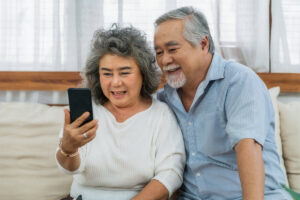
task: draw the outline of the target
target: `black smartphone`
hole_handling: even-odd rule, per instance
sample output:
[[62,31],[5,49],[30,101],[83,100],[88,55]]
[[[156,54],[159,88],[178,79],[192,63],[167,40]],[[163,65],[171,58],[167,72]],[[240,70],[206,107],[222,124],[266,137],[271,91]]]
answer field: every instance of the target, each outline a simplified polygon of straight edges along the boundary
[[88,118],[81,124],[81,126],[86,123],[92,120],[93,120],[93,112],[92,105],[91,92],[89,88],[70,88],[68,89],[68,93],[69,105],[70,109],[71,123],[74,121],[79,117],[85,112],[89,112],[90,114]]

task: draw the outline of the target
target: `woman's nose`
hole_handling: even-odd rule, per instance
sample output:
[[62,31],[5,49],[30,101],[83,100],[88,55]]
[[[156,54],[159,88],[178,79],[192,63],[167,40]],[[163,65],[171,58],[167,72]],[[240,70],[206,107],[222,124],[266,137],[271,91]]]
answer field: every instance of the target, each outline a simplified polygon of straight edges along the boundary
[[113,78],[112,82],[113,86],[117,86],[121,85],[122,82],[120,77],[118,76],[113,76]]

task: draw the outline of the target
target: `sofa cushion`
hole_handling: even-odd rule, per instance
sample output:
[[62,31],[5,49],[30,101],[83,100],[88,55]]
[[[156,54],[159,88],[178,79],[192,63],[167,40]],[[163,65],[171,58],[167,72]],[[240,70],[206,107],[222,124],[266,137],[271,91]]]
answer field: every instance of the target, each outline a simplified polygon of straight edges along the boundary
[[284,103],[279,102],[279,108],[281,128],[281,135],[283,151],[283,156],[286,168],[290,186],[293,189],[298,192],[300,192],[300,148],[299,144],[300,140],[300,121],[299,117],[300,109],[300,102],[296,102]]
[[269,90],[273,106],[274,111],[275,125],[275,140],[277,148],[278,153],[280,158],[280,166],[284,173],[285,178],[286,182],[285,184],[288,186],[289,185],[288,182],[287,178],[286,169],[284,163],[282,152],[282,145],[280,133],[280,125],[279,112],[278,103],[277,99],[280,92],[280,88],[279,87],[275,87],[270,89]]
[[50,200],[59,199],[64,197],[70,192],[70,185],[72,181],[72,177],[64,174],[60,172],[56,164],[55,157],[55,153],[58,142],[58,137],[59,131],[63,124],[64,118],[63,107],[51,107],[46,105],[29,103],[0,103],[0,181],[0,199],[29,200],[37,199]]

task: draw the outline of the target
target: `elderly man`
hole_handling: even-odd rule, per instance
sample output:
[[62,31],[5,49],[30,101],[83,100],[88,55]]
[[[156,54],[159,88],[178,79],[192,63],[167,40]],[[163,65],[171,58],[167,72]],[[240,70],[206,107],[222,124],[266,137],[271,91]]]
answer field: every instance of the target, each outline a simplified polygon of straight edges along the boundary
[[167,83],[163,89],[159,91],[157,95],[160,100],[166,102],[173,110],[181,127],[184,138],[187,156],[187,163],[184,174],[184,182],[179,193],[178,199],[211,199],[215,200],[234,199],[251,199],[255,200],[264,199],[291,199],[282,189],[280,184],[285,182],[284,176],[279,165],[279,159],[274,140],[274,120],[272,106],[268,91],[263,83],[255,73],[245,66],[231,61],[227,61],[214,51],[214,46],[206,18],[202,13],[191,7],[184,7],[169,12],[156,19],[154,42],[157,62],[165,74]]

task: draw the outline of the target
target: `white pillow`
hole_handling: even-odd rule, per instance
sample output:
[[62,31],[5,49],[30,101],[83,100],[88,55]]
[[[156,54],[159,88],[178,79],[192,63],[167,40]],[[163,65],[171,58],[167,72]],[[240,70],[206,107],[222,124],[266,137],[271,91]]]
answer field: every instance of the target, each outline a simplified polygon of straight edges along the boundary
[[300,102],[280,103],[279,101],[279,109],[281,125],[281,133],[283,152],[283,156],[286,168],[290,186],[293,189],[298,192],[300,192],[300,144],[299,146],[300,140],[300,116],[299,118],[300,110]]
[[280,166],[284,173],[286,182],[285,184],[288,186],[289,184],[287,178],[286,170],[283,158],[282,151],[282,145],[280,133],[280,126],[279,111],[277,99],[280,92],[280,87],[273,87],[275,88],[270,88],[269,90],[272,102],[274,111],[275,125],[275,141],[277,146],[277,150],[280,158]]
[[0,193],[0,199],[27,200],[39,199],[50,200],[59,199],[69,194],[72,177],[64,174],[58,168],[55,159],[55,153],[58,142],[59,129],[63,126],[64,118],[63,107],[51,107],[46,105],[29,103],[0,103]]

